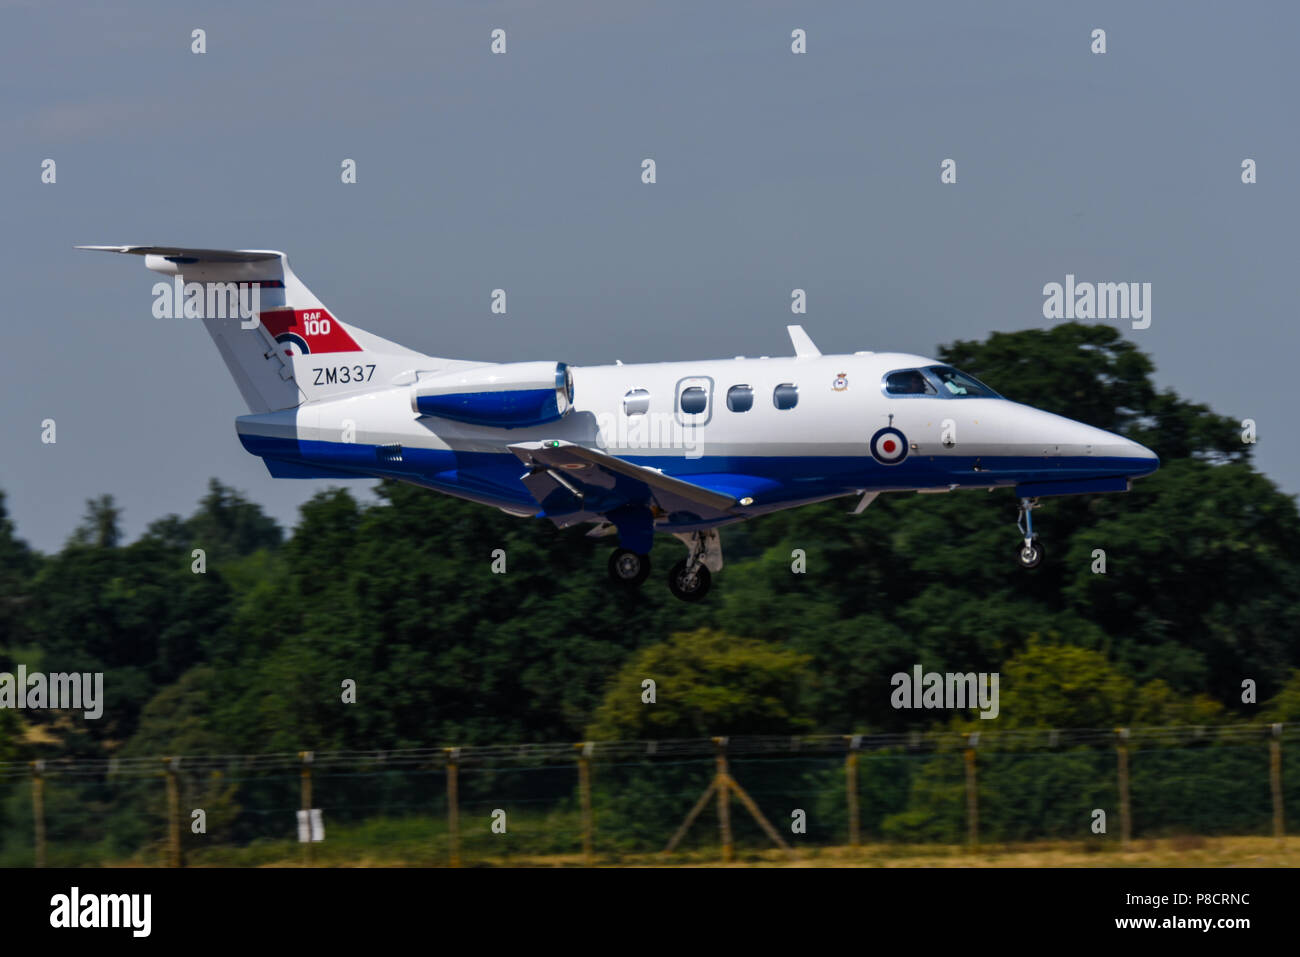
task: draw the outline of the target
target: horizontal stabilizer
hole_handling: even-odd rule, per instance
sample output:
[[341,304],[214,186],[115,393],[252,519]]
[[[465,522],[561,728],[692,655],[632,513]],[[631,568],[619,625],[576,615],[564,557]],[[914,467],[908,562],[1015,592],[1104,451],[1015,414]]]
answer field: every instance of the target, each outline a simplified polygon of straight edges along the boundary
[[105,251],[148,256],[152,255],[176,261],[181,264],[190,264],[202,262],[219,263],[246,263],[278,259],[283,253],[267,250],[219,250],[163,246],[101,245],[79,245],[74,248],[95,251]]

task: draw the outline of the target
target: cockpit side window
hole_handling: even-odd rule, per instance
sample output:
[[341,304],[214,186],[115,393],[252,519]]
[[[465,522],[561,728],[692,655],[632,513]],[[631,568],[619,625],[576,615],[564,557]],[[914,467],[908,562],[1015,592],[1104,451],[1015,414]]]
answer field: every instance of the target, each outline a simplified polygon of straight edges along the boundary
[[885,377],[885,391],[891,395],[925,395],[934,396],[938,394],[935,387],[920,370],[916,369],[894,371]]
[[925,371],[940,383],[940,394],[955,397],[978,397],[1001,398],[996,392],[973,377],[965,374],[949,366],[929,366]]

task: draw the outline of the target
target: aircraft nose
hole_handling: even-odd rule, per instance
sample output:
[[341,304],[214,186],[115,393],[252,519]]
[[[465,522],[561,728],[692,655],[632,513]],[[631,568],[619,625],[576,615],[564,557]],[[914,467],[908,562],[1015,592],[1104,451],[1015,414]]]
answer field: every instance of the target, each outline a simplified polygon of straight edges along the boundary
[[1160,463],[1157,455],[1150,449],[1131,439],[1071,420],[1074,433],[1071,437],[1083,447],[1086,455],[1108,460],[1108,468],[1115,467],[1123,474],[1137,477],[1151,474],[1157,470]]
[[1159,458],[1153,451],[1135,441],[1117,436],[1123,444],[1118,455],[1132,463],[1126,469],[1132,476],[1144,476],[1155,472],[1160,466]]
[[1067,457],[1073,459],[1077,468],[1100,475],[1121,475],[1137,477],[1150,474],[1157,470],[1160,463],[1155,453],[1139,443],[1114,433],[1059,415],[1019,405],[1014,412],[1020,447],[1031,453],[1041,452],[1046,457]]

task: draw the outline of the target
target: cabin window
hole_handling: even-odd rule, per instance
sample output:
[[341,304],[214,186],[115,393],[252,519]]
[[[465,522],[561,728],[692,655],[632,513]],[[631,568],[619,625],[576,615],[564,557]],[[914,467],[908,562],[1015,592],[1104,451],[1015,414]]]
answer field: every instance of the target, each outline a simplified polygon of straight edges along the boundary
[[624,413],[628,416],[645,414],[649,411],[650,393],[643,389],[633,389],[626,393],[623,402]]
[[682,413],[695,414],[704,412],[707,404],[707,393],[705,389],[697,386],[691,386],[682,390],[680,396],[680,405]]
[[745,412],[751,410],[753,403],[753,391],[750,385],[734,385],[727,391],[727,408],[733,412]]
[[797,385],[790,383],[784,383],[776,386],[773,395],[774,406],[780,410],[787,410],[795,407],[798,400]]

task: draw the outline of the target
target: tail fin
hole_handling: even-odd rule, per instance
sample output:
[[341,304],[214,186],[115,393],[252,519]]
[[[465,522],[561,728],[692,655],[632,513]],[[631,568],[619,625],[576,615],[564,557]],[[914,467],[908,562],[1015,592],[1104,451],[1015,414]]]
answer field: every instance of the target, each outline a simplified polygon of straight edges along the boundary
[[[252,413],[294,408],[309,401],[390,386],[401,374],[461,364],[448,360],[434,359],[344,323],[334,317],[292,271],[283,252],[265,250],[215,250],[154,246],[81,246],[77,248],[143,255],[148,269],[175,277],[173,290],[162,283],[154,284],[155,297],[167,299],[174,306],[171,313],[161,312],[155,304],[155,314],[201,318]],[[257,305],[244,322],[235,303]]]

